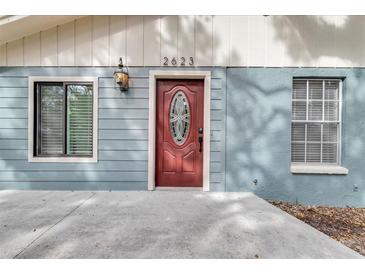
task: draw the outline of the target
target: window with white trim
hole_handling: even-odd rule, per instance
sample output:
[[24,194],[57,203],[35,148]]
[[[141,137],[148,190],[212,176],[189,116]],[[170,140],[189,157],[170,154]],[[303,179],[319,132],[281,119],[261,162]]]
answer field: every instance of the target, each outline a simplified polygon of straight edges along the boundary
[[30,127],[32,128],[30,154],[30,160],[56,161],[96,161],[97,146],[96,145],[97,118],[96,114],[97,110],[97,91],[95,91],[95,81],[38,81],[35,79],[32,83],[33,88],[30,99],[30,113]]
[[341,165],[341,127],[342,79],[300,79],[298,78],[293,80],[292,103],[292,118],[291,141],[291,160],[292,164]]

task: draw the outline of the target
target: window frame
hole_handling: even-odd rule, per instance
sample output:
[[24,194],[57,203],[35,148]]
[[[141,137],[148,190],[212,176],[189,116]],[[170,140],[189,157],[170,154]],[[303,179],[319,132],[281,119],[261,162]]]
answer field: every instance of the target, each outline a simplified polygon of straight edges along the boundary
[[[28,162],[56,162],[62,163],[97,162],[98,152],[98,78],[96,77],[75,76],[55,77],[30,76],[28,80]],[[93,144],[92,151],[93,149],[92,157],[88,157],[82,156],[78,157],[72,156],[36,156],[34,152],[35,150],[36,140],[37,136],[35,132],[35,121],[36,117],[34,117],[35,107],[36,82],[47,83],[61,82],[64,84],[76,83],[81,84],[92,84],[93,88]]]
[[[343,95],[342,97],[343,89],[343,83],[345,79],[342,77],[294,77],[292,78],[291,99],[291,131],[293,123],[298,122],[302,122],[306,124],[319,122],[324,124],[329,122],[321,121],[312,121],[308,120],[308,118],[304,121],[298,120],[293,120],[293,102],[297,100],[293,100],[293,94],[294,90],[293,88],[293,84],[295,80],[300,80],[307,81],[306,109],[307,117],[308,117],[308,81],[312,80],[316,80],[323,81],[323,86],[325,81],[339,81],[338,108],[338,121],[334,122],[338,124],[337,151],[337,163],[330,163],[292,162],[291,158],[292,156],[292,132],[290,135],[290,169],[292,173],[299,173],[322,174],[348,174],[348,169],[342,166],[342,113]],[[322,143],[321,145],[321,151],[322,149]]]

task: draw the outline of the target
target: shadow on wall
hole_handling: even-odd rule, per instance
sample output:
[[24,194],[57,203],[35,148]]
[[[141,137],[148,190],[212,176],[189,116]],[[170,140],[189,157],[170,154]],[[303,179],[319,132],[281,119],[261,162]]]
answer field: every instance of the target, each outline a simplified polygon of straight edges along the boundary
[[[227,73],[228,77],[227,112],[227,191],[252,191],[265,198],[278,199],[309,204],[327,204],[341,206],[349,205],[363,207],[365,203],[365,189],[363,172],[365,148],[362,138],[365,134],[365,124],[362,119],[365,115],[365,97],[362,92],[365,87],[365,71],[361,69],[295,69],[287,68],[279,69],[257,68],[230,68]],[[343,96],[342,157],[342,165],[350,169],[347,176],[336,175],[294,175],[290,173],[291,93],[292,77],[297,76],[316,75],[322,77],[345,77]],[[257,185],[253,182],[257,178]]]
[[[290,123],[290,112],[288,111],[290,104],[290,79],[286,82],[277,82],[273,74],[264,69],[260,69],[260,73],[256,73],[249,69],[229,69],[228,74],[227,127],[227,190],[232,191],[238,190],[255,191],[258,195],[261,192],[267,193],[270,188],[265,184],[274,183],[279,179],[285,179],[285,175],[280,173],[280,166],[290,162],[288,142],[291,135],[288,130]],[[292,184],[288,183],[286,188],[293,188]],[[258,184],[256,187],[253,180],[258,179]],[[286,151],[281,151],[282,146],[286,148]],[[271,168],[273,164],[277,168]],[[280,180],[280,184],[286,183]],[[260,79],[266,79],[262,82]]]
[[[148,99],[148,69],[142,68],[130,68],[131,90],[127,93],[121,93],[114,83],[112,77],[113,68],[59,68],[46,67],[42,68],[20,68],[21,72],[16,68],[7,67],[1,69],[0,74],[5,81],[11,81],[11,87],[0,79],[0,88],[6,89],[5,95],[10,96],[6,93],[11,88],[20,97],[7,100],[12,102],[20,99],[27,101],[28,93],[26,86],[26,77],[30,75],[42,75],[46,76],[63,75],[94,75],[99,77],[99,147],[98,155],[99,160],[97,164],[37,163],[27,163],[27,106],[15,108],[5,103],[0,112],[0,121],[5,120],[6,123],[0,123],[0,185],[5,188],[45,189],[146,189],[148,183],[144,181],[147,176]],[[210,32],[204,28],[204,21],[199,32],[201,40],[209,42],[212,38]],[[190,39],[187,45],[194,53],[204,54],[201,49],[195,49],[194,39]],[[181,35],[196,35],[190,27],[180,28]],[[176,46],[176,40],[170,37],[162,42],[172,47]],[[151,24],[156,28],[149,30],[155,33],[159,33],[159,24]],[[160,35],[153,35],[154,39],[151,43],[159,43]],[[174,32],[175,28],[168,24],[168,33]],[[133,27],[136,21],[131,21],[129,26]],[[186,26],[194,26],[199,23],[194,21],[193,25],[189,24]],[[160,17],[154,17],[149,20],[156,20]],[[23,125],[15,125],[21,121]],[[204,17],[200,20],[210,20]]]
[[[161,25],[161,35],[159,35],[162,49],[161,54],[161,64],[163,66],[165,54],[168,59],[168,66],[173,67],[171,63],[172,58],[175,57],[177,61],[177,66],[180,66],[182,56],[186,59],[185,67],[190,67],[190,57],[193,57],[193,62],[192,66],[211,66],[212,57],[212,45],[213,41],[212,24],[213,16],[161,16],[161,21],[164,21],[163,26]],[[216,41],[215,47],[220,47],[220,42]]]
[[[365,127],[361,117],[365,117],[363,89],[365,88],[365,73],[363,69],[301,69],[229,68],[227,75],[227,186],[227,191],[252,191],[263,197],[308,203],[321,204],[364,206],[365,198],[363,172],[365,147],[360,136],[364,136]],[[291,88],[293,76],[346,77],[343,98],[342,158],[344,165],[351,170],[348,176],[294,175],[290,174]],[[334,65],[356,65],[363,64],[364,53],[363,48],[365,33],[363,33],[364,17],[360,16],[339,17],[295,16],[273,16],[276,38],[281,41],[293,64],[307,64],[314,67],[314,61],[331,60]],[[236,53],[232,51],[231,56],[235,59]]]
[[344,66],[357,66],[364,65],[365,61],[365,52],[364,50],[365,36],[364,28],[365,24],[365,16],[273,16],[273,25],[276,31],[276,38],[284,43],[286,49],[286,53],[290,56],[294,63],[313,65],[318,61],[320,66],[321,61],[326,61],[326,67],[330,64]]

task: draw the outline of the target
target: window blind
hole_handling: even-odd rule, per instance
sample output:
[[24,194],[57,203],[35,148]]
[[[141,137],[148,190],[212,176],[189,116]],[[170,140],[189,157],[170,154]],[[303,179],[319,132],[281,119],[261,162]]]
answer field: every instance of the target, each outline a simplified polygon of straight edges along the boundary
[[328,164],[339,163],[340,129],[341,124],[340,117],[340,79],[295,79],[293,82],[292,105],[292,123],[291,146],[291,159],[293,163],[317,163]]
[[37,141],[35,151],[35,156],[80,156],[93,157],[93,85],[88,83],[62,83],[46,82],[44,83],[37,83],[37,88],[35,114],[37,118],[35,136]]
[[67,119],[67,155],[75,155],[92,156],[93,138],[93,107],[92,86],[86,85],[67,85],[67,96],[68,100]]
[[40,94],[40,99],[39,103],[40,105],[38,113],[40,122],[39,135],[39,142],[40,144],[38,150],[40,154],[45,155],[56,155],[64,153],[64,137],[65,139],[64,126],[65,123],[64,114],[65,94],[62,86],[54,85],[42,85],[39,90]]

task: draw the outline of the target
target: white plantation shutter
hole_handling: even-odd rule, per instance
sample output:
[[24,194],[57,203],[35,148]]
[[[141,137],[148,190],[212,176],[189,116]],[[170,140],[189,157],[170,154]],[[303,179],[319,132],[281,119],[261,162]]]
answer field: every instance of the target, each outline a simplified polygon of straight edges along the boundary
[[92,85],[67,85],[67,96],[68,100],[67,119],[67,155],[88,156],[92,156],[93,138],[93,106]]
[[309,163],[338,164],[339,162],[340,134],[339,135],[341,125],[340,116],[340,104],[341,80],[337,79],[295,79],[293,82],[292,105],[292,127],[291,158],[293,163]]
[[64,112],[65,98],[64,91],[62,86],[52,85],[42,85],[39,91],[40,92],[40,96],[38,114],[40,124],[39,133],[39,149],[38,147],[39,154],[46,155],[58,155],[64,153],[64,144],[65,134],[64,130],[65,126],[65,119]]

